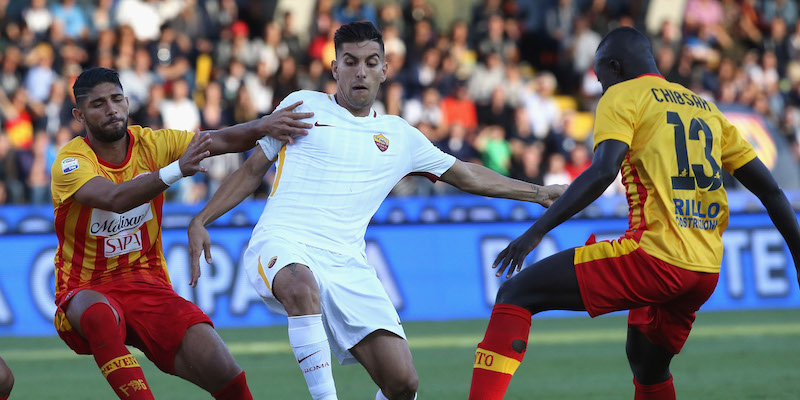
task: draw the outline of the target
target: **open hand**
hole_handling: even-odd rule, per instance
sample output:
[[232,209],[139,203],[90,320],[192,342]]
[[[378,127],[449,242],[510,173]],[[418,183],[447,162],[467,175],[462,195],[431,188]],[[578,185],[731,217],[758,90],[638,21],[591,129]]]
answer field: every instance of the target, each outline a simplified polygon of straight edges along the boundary
[[202,251],[205,255],[206,262],[212,264],[212,258],[210,250],[210,238],[207,229],[199,222],[193,219],[190,223],[188,231],[189,254],[191,275],[190,282],[190,286],[195,287],[201,274],[199,259]]
[[210,134],[201,132],[194,134],[186,150],[183,155],[179,160],[179,165],[183,176],[191,176],[199,172],[207,172],[207,168],[201,165],[200,162],[210,155],[209,147],[210,147],[212,140]]
[[314,112],[294,112],[294,109],[304,102],[299,101],[282,109],[277,110],[270,114],[261,118],[260,123],[267,136],[269,136],[283,142],[294,143],[293,135],[300,135],[304,136],[308,134],[307,130],[314,126],[309,123],[299,121],[301,120],[313,117]]
[[569,185],[558,185],[551,185],[545,186],[540,189],[539,198],[540,199],[536,202],[546,208],[550,206],[565,192]]
[[498,268],[496,276],[500,277],[508,266],[508,272],[505,278],[510,278],[515,270],[520,271],[526,257],[541,241],[543,236],[532,232],[529,230],[513,241],[502,251],[498,255],[492,266],[493,269]]

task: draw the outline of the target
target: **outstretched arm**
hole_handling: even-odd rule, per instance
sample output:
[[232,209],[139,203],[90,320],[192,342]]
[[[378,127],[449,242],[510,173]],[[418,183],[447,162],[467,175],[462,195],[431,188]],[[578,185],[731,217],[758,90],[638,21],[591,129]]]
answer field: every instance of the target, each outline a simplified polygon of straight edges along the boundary
[[510,277],[515,269],[519,271],[525,258],[538,244],[549,231],[573,216],[597,199],[616,177],[629,148],[627,144],[616,140],[605,140],[598,145],[591,166],[577,177],[558,200],[520,237],[511,242],[508,247],[499,254],[492,267],[498,267],[497,276],[501,276],[505,269],[510,266],[507,276]]
[[261,149],[256,149],[240,168],[227,177],[205,206],[190,222],[188,232],[191,274],[190,286],[195,286],[200,275],[199,260],[201,252],[205,253],[207,263],[213,262],[210,251],[210,238],[205,226],[212,222],[240,203],[248,196],[253,193],[272,164]]
[[[111,180],[101,176],[97,176],[87,181],[74,193],[73,197],[77,202],[86,206],[119,213],[123,213],[148,202],[155,198],[169,187],[161,172],[172,168],[166,167],[142,177],[116,184]],[[206,168],[200,165],[201,161],[209,155],[208,149],[212,141],[208,134],[196,134],[192,138],[185,152],[178,161],[179,171],[173,171],[179,176],[173,176],[176,180],[183,176],[190,176],[200,172],[205,172]]]
[[303,101],[299,101],[291,105],[275,111],[271,114],[258,119],[218,130],[206,131],[211,134],[212,143],[209,149],[211,156],[227,153],[247,151],[255,146],[257,140],[265,136],[269,136],[283,142],[293,143],[293,135],[307,135],[306,129],[310,129],[313,125],[299,120],[313,117],[313,112],[294,112],[296,108],[301,105]]
[[759,159],[755,158],[735,171],[733,176],[749,190],[757,196],[766,209],[770,218],[777,229],[784,238],[792,255],[797,270],[798,280],[800,284],[800,229],[796,215],[785,195],[767,168]]
[[440,176],[440,180],[466,192],[489,197],[504,198],[538,203],[545,207],[549,207],[566,189],[566,185],[560,185],[542,186],[506,177],[497,173],[490,169],[480,165],[456,160],[454,164],[444,173]]

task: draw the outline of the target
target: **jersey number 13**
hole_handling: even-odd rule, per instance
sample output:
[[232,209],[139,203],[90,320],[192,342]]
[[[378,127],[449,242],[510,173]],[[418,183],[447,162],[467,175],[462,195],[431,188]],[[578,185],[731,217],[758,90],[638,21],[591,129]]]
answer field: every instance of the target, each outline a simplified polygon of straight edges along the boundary
[[704,154],[711,168],[711,174],[706,176],[703,164],[690,163],[687,148],[687,141],[685,127],[677,112],[666,112],[667,123],[674,126],[675,147],[678,171],[678,176],[671,176],[673,190],[694,190],[698,187],[710,191],[718,190],[722,186],[721,173],[721,168],[712,155],[713,143],[713,134],[707,123],[701,118],[692,119],[689,129],[688,140],[701,141],[699,133],[703,131],[704,141]]

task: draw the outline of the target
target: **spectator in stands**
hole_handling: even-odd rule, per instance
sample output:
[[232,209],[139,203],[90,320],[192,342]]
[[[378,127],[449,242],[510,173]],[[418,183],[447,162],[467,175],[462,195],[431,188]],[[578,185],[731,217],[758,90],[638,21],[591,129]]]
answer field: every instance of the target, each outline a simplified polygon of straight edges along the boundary
[[443,124],[447,127],[453,123],[458,123],[466,129],[471,131],[477,128],[477,114],[475,105],[468,95],[468,91],[464,83],[459,82],[456,87],[453,93],[444,98],[442,102],[442,112]]
[[548,167],[547,171],[544,175],[543,180],[545,185],[556,184],[568,184],[571,182],[571,178],[566,169],[566,161],[564,155],[558,152],[550,154],[548,161]]
[[164,122],[164,127],[168,129],[174,129],[198,132],[200,125],[200,116],[199,111],[196,105],[189,96],[190,92],[189,84],[183,79],[179,79],[171,82],[171,97],[162,101],[160,109],[161,113],[161,117]]
[[[329,68],[334,52],[332,34],[341,23],[353,18],[372,19],[383,28],[389,79],[375,109],[404,116],[429,130],[439,146],[474,152],[475,137],[488,126],[502,125],[511,153],[510,174],[536,170],[525,159],[547,160],[535,174],[540,180],[549,167],[550,155],[570,147],[562,133],[560,104],[576,103],[577,112],[592,111],[602,91],[589,63],[599,35],[618,25],[646,26],[644,17],[670,0],[643,2],[624,0],[559,0],[546,3],[488,0],[477,1],[464,20],[455,19],[458,13],[438,13],[432,1],[318,0],[307,16],[296,6],[277,11],[256,0],[172,1],[138,0],[32,0],[25,4],[0,5],[0,95],[2,134],[19,151],[31,150],[35,131],[59,132],[59,111],[72,108],[72,94],[61,89],[73,81],[84,65],[104,65],[118,68],[131,104],[131,122],[163,127],[163,89],[169,89],[168,108],[173,103],[171,82],[181,80],[198,88],[195,97],[187,92],[185,105],[195,104],[202,126],[226,125],[255,112],[251,118],[270,112],[280,94],[297,88],[327,91],[333,90]],[[676,17],[665,19],[652,41],[662,75],[715,100],[762,110],[793,139],[797,132],[795,114],[800,105],[800,29],[796,0],[688,0],[686,10]],[[6,183],[9,201],[25,201],[27,178],[22,176],[23,195]],[[251,15],[256,9],[266,17],[259,21]],[[413,193],[426,193],[429,189],[414,187]],[[217,174],[207,182],[212,191]],[[79,131],[70,120],[68,130]]]
[[46,6],[47,0],[31,0],[29,7],[23,11],[23,16],[26,26],[38,37],[44,37],[53,20],[53,15]]
[[214,130],[223,128],[232,125],[232,116],[229,108],[225,105],[220,84],[215,81],[210,81],[205,89],[203,98],[204,102],[200,110],[201,130]]
[[525,105],[531,125],[531,131],[536,138],[543,139],[549,135],[560,117],[560,110],[554,98],[557,83],[554,74],[545,72],[538,75],[529,87],[529,91],[524,99]]
[[64,27],[64,32],[66,36],[72,39],[81,38],[88,36],[88,32],[89,26],[86,14],[82,8],[76,4],[76,0],[61,0],[59,4],[53,5],[51,9],[52,16],[54,21],[59,21]]
[[378,23],[376,10],[373,5],[362,0],[342,0],[340,4],[333,9],[333,14],[335,19],[343,24],[358,21],[365,20],[370,22],[377,27]]
[[478,134],[475,140],[475,148],[480,152],[482,164],[487,167],[502,175],[509,176],[511,165],[511,148],[505,137],[505,133],[502,127],[495,125],[490,125],[483,128]]
[[51,202],[50,189],[50,167],[52,163],[48,164],[47,151],[51,144],[50,136],[44,131],[38,131],[34,137],[34,142],[32,147],[30,168],[27,172],[27,178],[26,182],[30,190],[28,198],[30,204],[47,204]]
[[48,98],[51,86],[57,77],[57,73],[53,70],[54,56],[52,48],[47,43],[40,43],[30,55],[29,59],[31,62],[32,66],[28,71],[26,75],[24,85],[32,101],[43,102]]
[[7,135],[0,133],[0,186],[2,186],[3,200],[0,204],[9,203],[17,204],[25,202],[25,186],[20,178],[16,153]]
[[149,53],[144,47],[140,47],[135,50],[131,67],[121,69],[119,73],[121,83],[125,89],[125,93],[129,100],[131,113],[135,113],[148,102],[149,96],[149,88],[158,81],[158,77],[151,69],[152,61]]

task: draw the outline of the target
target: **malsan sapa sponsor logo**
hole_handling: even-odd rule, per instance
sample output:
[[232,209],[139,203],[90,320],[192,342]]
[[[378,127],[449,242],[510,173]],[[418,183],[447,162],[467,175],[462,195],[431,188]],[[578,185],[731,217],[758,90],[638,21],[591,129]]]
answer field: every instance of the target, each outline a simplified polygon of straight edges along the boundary
[[136,251],[140,251],[143,247],[142,238],[142,230],[138,230],[129,235],[119,235],[105,238],[104,243],[104,257],[112,257]]
[[96,236],[107,237],[131,233],[139,228],[153,217],[150,203],[145,203],[133,209],[121,214],[116,213],[104,210],[94,209],[89,227],[89,231],[91,235]]

